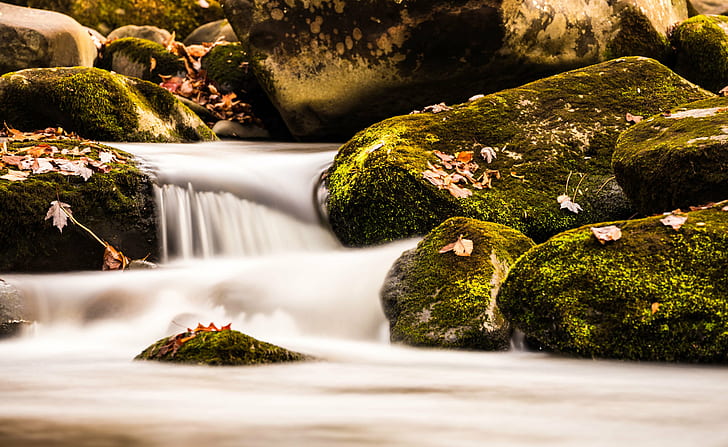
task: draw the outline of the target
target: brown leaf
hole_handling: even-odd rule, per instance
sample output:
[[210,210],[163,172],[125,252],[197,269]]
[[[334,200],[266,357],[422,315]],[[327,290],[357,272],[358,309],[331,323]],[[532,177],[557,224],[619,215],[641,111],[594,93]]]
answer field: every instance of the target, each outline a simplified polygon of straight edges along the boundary
[[632,115],[630,112],[626,113],[626,120],[631,123],[634,124],[636,124],[643,120],[643,116],[636,115]]
[[620,239],[622,235],[621,229],[613,224],[609,226],[601,227],[590,227],[593,234],[602,245],[609,241],[615,241]]
[[658,311],[661,306],[661,304],[657,302],[653,302],[651,306],[651,312],[653,315]]
[[102,270],[124,270],[128,265],[130,261],[122,252],[117,250],[112,246],[106,242],[106,248],[104,252],[103,259],[103,263]]
[[463,152],[458,152],[455,154],[456,160],[461,162],[464,163],[469,163],[473,158],[473,151],[461,151]]
[[727,86],[723,88],[718,92],[720,96],[728,96],[728,86]]
[[68,216],[72,214],[71,212],[70,205],[59,201],[52,201],[50,207],[44,220],[53,219],[52,224],[58,228],[61,233],[62,229],[67,225]]
[[659,221],[664,225],[668,226],[677,231],[681,228],[683,224],[687,221],[688,217],[683,215],[670,214]]
[[0,175],[0,179],[3,179],[11,181],[23,181],[28,179],[29,173],[25,171],[8,170],[8,173],[1,176]]
[[454,183],[449,183],[446,187],[449,192],[453,196],[457,198],[466,198],[472,196],[473,192],[469,189],[460,187]]
[[438,253],[446,253],[452,251],[458,256],[466,257],[471,255],[473,248],[473,241],[468,239],[464,239],[462,234],[458,238],[455,242],[448,244],[440,249]]
[[14,155],[3,155],[2,158],[2,162],[6,164],[7,165],[15,166],[20,168],[21,167],[21,163],[25,158],[24,156]]

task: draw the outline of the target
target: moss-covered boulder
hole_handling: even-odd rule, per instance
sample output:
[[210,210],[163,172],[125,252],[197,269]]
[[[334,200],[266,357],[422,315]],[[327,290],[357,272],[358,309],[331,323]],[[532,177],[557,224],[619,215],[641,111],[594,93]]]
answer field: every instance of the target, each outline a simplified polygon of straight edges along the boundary
[[724,290],[728,281],[728,208],[724,206],[688,213],[686,222],[677,230],[662,223],[660,216],[637,220],[611,222],[621,229],[621,239],[601,245],[588,226],[560,234],[525,254],[512,268],[498,295],[497,303],[506,318],[528,336],[557,351],[581,356],[625,359],[702,362],[728,362],[728,298]]
[[134,360],[153,360],[178,363],[219,366],[232,366],[255,365],[310,360],[312,357],[261,341],[234,330],[222,330],[224,331],[198,332],[195,337],[174,348],[176,335],[159,340],[137,356]]
[[620,136],[613,157],[613,165],[616,179],[640,212],[647,214],[688,207],[728,199],[728,98],[720,97],[691,103],[672,110],[670,114],[660,114],[644,120],[629,129]]
[[[52,201],[59,200],[70,205],[74,216],[101,238],[134,260],[150,255],[153,260],[157,252],[155,209],[151,179],[130,161],[124,164],[110,163],[111,171],[107,173],[96,172],[87,181],[79,176],[66,176],[56,172],[33,174],[23,181],[0,180],[0,253],[0,271],[48,271],[99,270],[102,265],[104,248],[85,231],[71,223],[61,232],[44,219]],[[79,148],[87,147],[92,151],[81,156],[98,160],[98,150],[109,151],[113,149],[97,144],[86,146],[78,140],[44,140],[43,144],[51,145],[61,151],[78,152]],[[37,141],[8,143],[10,153],[38,145]],[[14,168],[5,166],[0,172],[4,175]]]
[[665,31],[673,24],[687,18],[686,0],[602,0],[578,1],[548,0],[536,2],[520,0],[494,1],[373,0],[348,2],[337,0],[302,1],[282,0],[224,0],[225,13],[238,37],[248,43],[255,64],[254,69],[293,134],[301,138],[348,138],[357,131],[379,120],[436,102],[460,102],[476,93],[487,93],[515,86],[541,77],[620,56],[637,55],[662,58],[669,49]]
[[166,90],[152,83],[94,68],[73,67],[68,68],[30,69],[6,74],[0,77],[0,120],[20,130],[31,130],[59,126],[91,139],[106,141],[173,142],[215,140],[214,134],[196,115],[178,101]]
[[707,89],[717,92],[724,87],[728,86],[728,17],[715,15],[710,16],[700,15],[689,19],[681,23],[671,34],[671,41],[676,53],[675,70],[683,76]]
[[124,37],[113,41],[105,46],[96,65],[100,68],[118,73],[127,76],[131,76],[152,82],[157,84],[163,81],[160,75],[168,76],[177,74],[186,70],[183,60],[170,52],[162,45],[147,39],[132,37]]
[[161,44],[166,44],[172,37],[171,33],[164,29],[150,25],[144,25],[140,26],[136,25],[125,25],[110,32],[107,37],[108,40],[127,38],[131,37],[135,38],[144,39]]
[[[495,299],[499,288],[510,267],[520,256],[535,244],[521,233],[500,225],[462,217],[455,217],[447,220],[427,235],[417,247],[404,253],[394,264],[385,281],[381,294],[384,312],[390,322],[391,341],[417,346],[490,350],[505,350],[509,348],[511,329],[497,308]],[[456,241],[472,245],[469,255],[456,254],[453,250],[441,253],[441,249]]]
[[[426,233],[448,217],[461,215],[504,224],[540,241],[561,231],[588,223],[628,217],[632,207],[612,177],[611,157],[618,134],[629,126],[625,113],[649,115],[689,101],[714,96],[678,76],[654,60],[635,57],[614,60],[555,76],[477,99],[437,113],[424,113],[390,118],[362,131],[341,148],[328,175],[327,183],[330,193],[327,203],[332,228],[341,240],[347,245],[365,245]],[[476,189],[473,184],[460,183],[472,196],[457,198],[442,184],[436,186],[425,177],[434,165],[443,165],[435,150],[451,156],[459,152],[473,151],[478,169],[472,173],[476,178],[486,174],[490,179],[490,188]],[[572,202],[584,209],[577,213],[565,208]],[[455,171],[445,169],[453,175],[439,180],[452,183]]]

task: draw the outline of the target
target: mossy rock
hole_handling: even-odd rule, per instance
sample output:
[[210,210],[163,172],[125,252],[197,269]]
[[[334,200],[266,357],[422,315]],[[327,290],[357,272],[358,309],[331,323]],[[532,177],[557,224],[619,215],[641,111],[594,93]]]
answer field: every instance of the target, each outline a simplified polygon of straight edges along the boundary
[[153,25],[174,32],[179,36],[185,36],[198,27],[205,23],[223,18],[221,6],[217,0],[208,0],[209,7],[201,6],[202,2],[195,0],[27,0],[21,0],[25,5],[35,8],[57,11],[69,15],[84,25],[99,30],[102,34],[107,34],[113,30],[125,25]]
[[728,17],[715,15],[700,15],[688,19],[675,28],[671,35],[671,42],[676,52],[675,70],[683,76],[707,89],[717,92],[724,87],[728,86]]
[[90,139],[108,141],[166,142],[206,141],[216,139],[210,129],[192,112],[178,101],[166,90],[149,82],[113,73],[97,68],[71,67],[67,68],[31,69],[6,74],[0,77],[0,120],[20,130],[32,130],[59,126]]
[[498,295],[497,303],[506,318],[529,337],[556,351],[583,356],[621,359],[725,363],[728,359],[728,298],[725,293],[725,285],[728,281],[728,250],[728,211],[721,206],[712,209],[690,212],[684,225],[677,231],[659,221],[663,216],[599,224],[621,227],[622,238],[602,245],[587,226],[560,234],[526,253],[512,268]]
[[[416,346],[488,350],[507,350],[510,345],[510,327],[497,308],[495,300],[498,290],[510,267],[520,256],[535,244],[521,233],[500,225],[462,217],[454,217],[446,221],[429,233],[417,247],[404,253],[395,263],[389,273],[381,292],[384,313],[390,321],[391,341]],[[474,243],[471,256],[458,256],[454,252],[438,253],[444,247],[461,237]]]
[[[59,200],[70,205],[74,216],[101,238],[122,251],[130,258],[137,260],[151,254],[150,259],[156,259],[157,247],[154,197],[150,178],[131,163],[125,164],[112,164],[113,170],[108,173],[95,173],[86,181],[77,176],[64,176],[58,173],[48,173],[32,175],[25,181],[0,180],[0,241],[0,271],[30,272],[45,271],[98,270],[102,267],[104,248],[87,233],[71,223],[61,232],[44,219],[52,201]],[[78,141],[70,140],[43,141],[59,148],[72,150],[79,145]],[[10,148],[33,146],[36,142],[10,142]]]
[[[507,225],[538,241],[564,230],[588,223],[627,217],[634,211],[613,178],[611,160],[617,136],[628,127],[626,113],[650,115],[683,103],[714,96],[683,79],[656,61],[647,58],[631,57],[611,61],[558,75],[484,97],[439,113],[425,113],[395,117],[378,123],[359,133],[341,148],[328,175],[329,198],[327,202],[331,226],[339,238],[347,245],[367,245],[426,233],[448,217],[460,215]],[[491,189],[473,190],[471,198],[454,198],[446,189],[438,189],[423,178],[423,172],[439,161],[434,150],[452,154],[459,151],[476,150],[481,173],[486,168],[500,171],[500,179],[493,180]],[[567,194],[584,209],[577,214],[560,208],[557,197]],[[489,165],[478,153],[480,147],[492,147],[497,157]]]
[[228,42],[237,42],[239,41],[227,19],[216,20],[202,25],[193,31],[185,38],[183,43],[186,45],[193,45],[216,42],[221,40]]
[[158,84],[162,81],[160,75],[174,75],[186,71],[184,63],[179,57],[166,50],[163,45],[146,39],[131,37],[125,37],[113,41],[104,47],[103,55],[97,60],[96,65],[100,68],[124,75],[138,78]]
[[701,205],[711,201],[716,202],[728,198],[728,98],[720,97],[691,103],[672,110],[669,116],[660,114],[641,121],[620,136],[613,157],[613,165],[617,181],[641,213],[647,214]]
[[176,352],[171,351],[160,354],[166,350],[161,349],[171,341],[175,336],[163,338],[152,345],[136,356],[134,360],[155,360],[167,362],[217,366],[232,366],[255,365],[299,361],[312,360],[312,357],[261,341],[234,330],[225,330],[217,332],[200,332],[193,338],[181,345]]
[[172,37],[171,33],[164,29],[150,25],[144,25],[140,26],[134,25],[126,25],[112,31],[108,35],[106,39],[111,40],[126,38],[130,37],[139,38],[155,42],[164,45],[168,43]]

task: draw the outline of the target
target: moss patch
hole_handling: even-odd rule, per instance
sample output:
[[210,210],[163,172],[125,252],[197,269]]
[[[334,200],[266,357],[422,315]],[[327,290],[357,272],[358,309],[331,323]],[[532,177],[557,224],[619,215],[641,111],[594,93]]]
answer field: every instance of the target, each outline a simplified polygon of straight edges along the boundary
[[672,33],[670,39],[676,53],[675,70],[688,79],[712,91],[717,91],[728,85],[728,17],[713,15],[699,15],[691,18],[680,24]]
[[677,231],[660,223],[661,216],[638,220],[612,222],[621,228],[622,238],[602,246],[586,227],[565,232],[526,253],[512,268],[499,293],[498,305],[508,320],[531,337],[557,351],[589,357],[603,357],[623,359],[701,362],[728,362],[728,302],[724,287],[728,280],[728,250],[728,212],[717,208],[689,213],[687,222]]
[[179,363],[218,366],[226,365],[231,366],[254,365],[308,360],[312,360],[309,356],[288,350],[253,338],[237,331],[227,330],[218,332],[201,332],[181,346],[176,353],[160,354],[160,349],[169,342],[169,338],[163,338],[146,349],[134,359],[138,360],[154,360]]
[[650,20],[644,13],[634,6],[626,6],[619,15],[619,30],[613,40],[607,44],[606,59],[635,55],[649,57],[665,62],[670,52],[670,45],[667,37],[656,30]]
[[[98,67],[107,70],[157,83],[161,82],[160,75],[172,75],[185,71],[185,66],[181,59],[168,51],[161,44],[145,39],[130,37],[115,40],[105,46],[103,54],[97,63]],[[155,63],[152,69],[152,59]]]
[[[519,256],[533,246],[533,242],[522,234],[501,225],[460,217],[454,217],[446,221],[435,229],[413,250],[407,252],[397,260],[389,274],[382,291],[383,308],[390,323],[392,341],[417,346],[494,350],[507,350],[510,342],[510,328],[495,305],[495,295],[509,268]],[[439,253],[441,248],[457,240],[460,235],[474,243],[471,256],[456,256],[453,252]]]
[[[364,245],[424,234],[448,217],[460,215],[507,225],[541,241],[558,232],[587,223],[626,217],[632,213],[631,206],[612,177],[611,157],[618,134],[629,126],[624,114],[650,115],[686,102],[714,96],[678,76],[654,60],[630,56],[555,76],[487,96],[440,113],[426,113],[396,117],[378,123],[360,132],[340,149],[326,180],[331,193],[327,203],[332,227],[341,240],[347,245]],[[450,154],[460,151],[475,150],[477,159],[481,147],[492,147],[498,157],[489,164],[479,157],[480,173],[486,168],[500,171],[501,178],[493,181],[492,189],[475,190],[471,198],[458,199],[430,184],[422,177],[429,163],[438,163],[434,149]],[[569,195],[585,210],[577,214],[561,209],[556,199],[563,194]]]

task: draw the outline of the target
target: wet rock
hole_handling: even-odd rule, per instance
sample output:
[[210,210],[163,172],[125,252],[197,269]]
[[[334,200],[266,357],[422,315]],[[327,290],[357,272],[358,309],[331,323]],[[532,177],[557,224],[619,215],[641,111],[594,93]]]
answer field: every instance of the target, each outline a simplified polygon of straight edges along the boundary
[[[489,350],[508,350],[510,342],[511,329],[497,308],[495,298],[503,280],[516,259],[534,245],[530,239],[518,232],[501,225],[456,216],[448,220],[429,233],[417,247],[404,253],[394,264],[385,281],[381,294],[384,312],[390,322],[391,341],[416,346]],[[458,256],[453,252],[439,253],[440,249],[461,237],[472,242],[473,247],[470,256]]]
[[268,139],[271,137],[269,132],[263,128],[253,124],[244,125],[233,121],[225,120],[220,120],[213,126],[212,131],[220,138],[256,139]]
[[[613,177],[611,158],[618,135],[628,128],[627,113],[648,116],[690,101],[714,96],[683,79],[655,60],[630,56],[558,75],[451,107],[435,106],[428,110],[441,111],[395,117],[378,123],[359,133],[341,148],[328,175],[327,184],[330,194],[327,204],[332,229],[346,245],[367,245],[426,233],[448,217],[465,216],[507,225],[540,242],[561,231],[588,223],[629,217],[634,211]],[[484,189],[479,189],[469,180],[457,183],[465,192],[451,187],[457,170],[446,167],[435,151],[451,156],[472,150],[477,169],[471,173]],[[425,172],[438,164],[451,177],[427,180]]]
[[724,87],[728,86],[728,16],[709,16],[701,15],[692,18],[680,24],[671,34],[671,41],[676,53],[675,69],[679,74],[709,90],[717,92]]
[[171,38],[170,32],[164,29],[155,26],[147,25],[140,26],[134,25],[125,25],[114,30],[108,34],[108,39],[118,39],[131,37],[135,38],[144,39],[163,45],[167,43]]
[[154,360],[178,363],[218,366],[232,366],[255,365],[310,360],[312,357],[261,341],[234,330],[226,330],[217,332],[200,332],[193,338],[181,345],[176,351],[164,349],[175,336],[161,339],[146,349],[134,359],[138,360]]
[[610,222],[621,228],[622,236],[619,240],[600,244],[587,226],[560,234],[531,250],[516,262],[500,290],[497,302],[506,319],[526,334],[554,350],[586,357],[603,357],[619,359],[724,363],[728,361],[728,303],[723,287],[728,281],[728,252],[724,249],[728,241],[728,211],[720,206],[707,210],[690,212],[684,226],[676,230],[660,222],[662,216],[630,221]]
[[6,74],[0,78],[0,119],[20,130],[31,130],[60,126],[84,137],[101,141],[178,142],[188,141],[215,140],[214,134],[196,115],[178,101],[171,93],[155,84],[94,68],[73,67],[52,69],[32,69]]
[[728,199],[728,98],[720,97],[687,104],[672,110],[669,116],[661,114],[644,120],[629,129],[620,136],[613,158],[613,165],[617,181],[640,212],[647,214],[695,206]]
[[0,61],[0,74],[28,68],[66,66],[92,66],[96,57],[97,51],[91,37],[84,27],[71,18],[61,14],[0,3]]
[[661,58],[668,52],[667,28],[687,17],[686,0],[620,0],[576,1],[550,0],[536,2],[516,0],[498,2],[484,1],[379,0],[363,2],[324,0],[312,2],[225,0],[223,4],[226,15],[239,38],[248,42],[256,74],[294,136],[302,138],[346,138],[375,121],[435,102],[460,102],[478,92],[491,92],[521,84],[547,75],[625,55],[639,55]]
[[163,45],[143,38],[126,37],[115,40],[104,47],[103,52],[97,63],[98,67],[124,75],[140,78],[157,84],[163,81],[160,75],[171,76],[186,71],[184,63],[181,59],[170,52]]
[[26,312],[22,295],[15,287],[0,279],[0,339],[17,335],[28,322],[24,320]]
[[724,14],[728,13],[728,4],[726,4],[725,0],[690,0],[690,2],[699,13],[704,14]]
[[219,41],[234,42],[238,42],[239,41],[227,19],[223,19],[208,23],[207,23],[197,28],[185,38],[184,43],[186,45],[192,45]]

